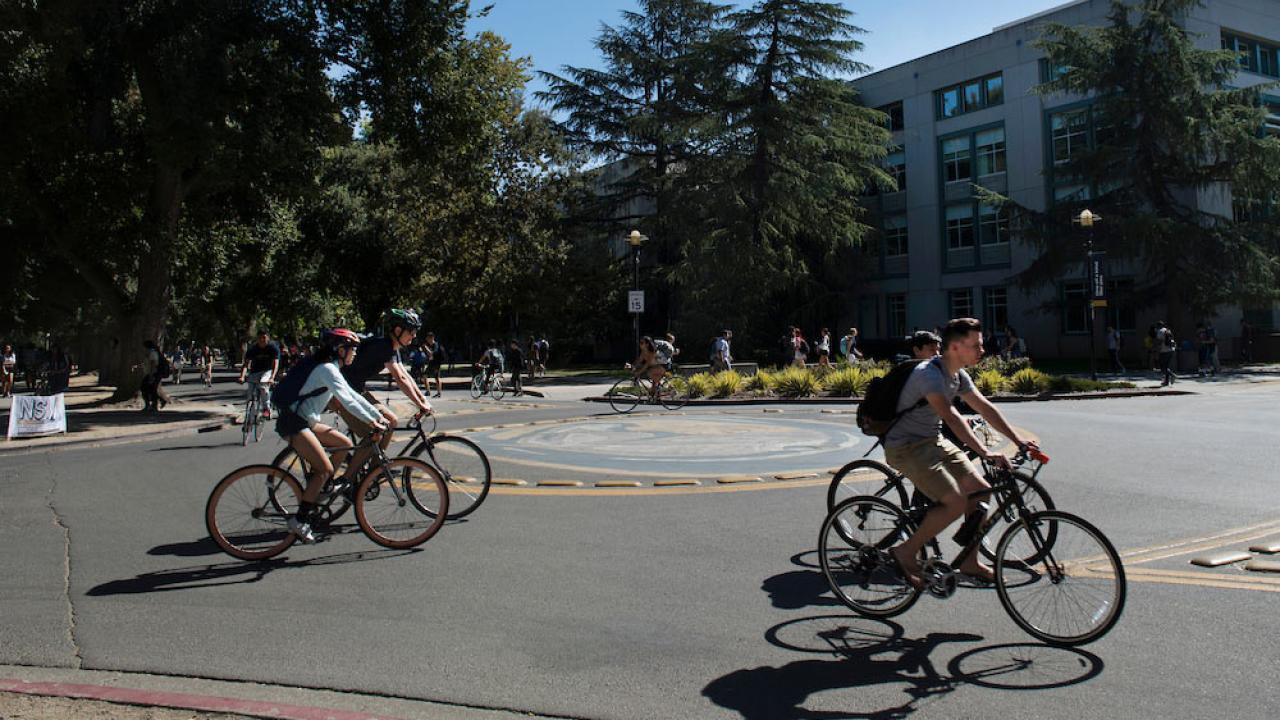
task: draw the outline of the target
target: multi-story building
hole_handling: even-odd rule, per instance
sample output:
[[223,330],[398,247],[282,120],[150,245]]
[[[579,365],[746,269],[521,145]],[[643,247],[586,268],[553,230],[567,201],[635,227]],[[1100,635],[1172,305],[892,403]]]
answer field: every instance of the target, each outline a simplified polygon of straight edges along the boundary
[[[1098,190],[1055,176],[1054,166],[1090,144],[1103,129],[1095,124],[1089,97],[1041,96],[1031,91],[1052,73],[1036,43],[1045,22],[1099,26],[1107,23],[1110,0],[1081,0],[996,28],[988,35],[854,80],[865,104],[887,112],[897,148],[887,159],[901,189],[869,200],[882,230],[875,277],[856,301],[855,320],[865,337],[899,337],[917,328],[931,328],[954,316],[980,317],[988,327],[1014,326],[1035,357],[1078,357],[1088,355],[1090,302],[1084,267],[1026,295],[1010,279],[1033,262],[1036,250],[1011,240],[1007,216],[975,200],[973,184],[988,187],[1027,207],[1044,210],[1057,200],[1088,197]],[[1280,3],[1275,0],[1212,0],[1193,11],[1184,24],[1201,48],[1235,48],[1241,57],[1237,86],[1248,86],[1280,79]],[[1163,307],[1139,307],[1132,296],[1135,282],[1141,287],[1141,268],[1112,262],[1107,275],[1109,306],[1098,314],[1098,325],[1113,325],[1129,335],[1126,350],[1140,352],[1142,333],[1163,314]],[[1261,328],[1280,328],[1280,307],[1221,309],[1215,321],[1225,357],[1234,353],[1242,315]],[[1205,191],[1197,199],[1200,207],[1230,215],[1232,198]],[[1280,92],[1267,101],[1274,109],[1267,130],[1280,133]],[[1061,242],[1084,242],[1082,233]]]

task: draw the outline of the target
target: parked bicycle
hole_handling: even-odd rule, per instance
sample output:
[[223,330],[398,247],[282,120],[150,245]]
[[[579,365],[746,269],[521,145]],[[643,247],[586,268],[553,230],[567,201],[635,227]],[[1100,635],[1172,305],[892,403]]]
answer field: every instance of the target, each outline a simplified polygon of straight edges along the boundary
[[496,400],[500,400],[506,395],[506,377],[504,372],[496,370],[487,376],[485,372],[482,370],[474,375],[470,387],[470,394],[473,399],[478,399],[486,394]]
[[[436,420],[434,415],[428,415],[423,418],[412,420],[406,429],[415,433],[398,457],[410,457],[426,461],[445,478],[449,496],[447,519],[456,520],[472,513],[486,498],[492,483],[492,472],[488,458],[480,447],[467,438],[435,432]],[[305,464],[293,448],[286,445],[272,461],[272,465],[283,468],[298,477],[306,477]],[[348,510],[344,505],[334,504],[333,520]],[[425,508],[424,512],[434,512],[434,508]]]
[[[369,469],[357,483],[345,483],[337,473],[326,481],[310,523],[313,531],[322,536],[333,531],[333,523],[352,507],[361,530],[374,542],[385,547],[400,549],[415,547],[432,538],[443,525],[448,512],[449,493],[442,475],[427,462],[411,457],[388,458],[377,443],[379,433],[371,433],[357,445],[326,449],[335,459],[334,467],[356,450],[372,448]],[[224,552],[244,560],[265,560],[286,551],[298,537],[288,529],[288,521],[298,510],[303,490],[302,483],[289,471],[277,465],[249,465],[233,471],[216,484],[206,504],[205,523],[212,539]]]
[[[937,598],[949,598],[958,588],[958,567],[975,551],[998,524],[1005,527],[993,550],[995,585],[1001,604],[1016,624],[1034,637],[1053,645],[1076,646],[1094,641],[1106,634],[1120,618],[1126,595],[1125,573],[1117,551],[1102,532],[1079,516],[1055,510],[1032,510],[1022,491],[1026,484],[1015,472],[1034,459],[1036,466],[1026,478],[1037,488],[1036,476],[1049,458],[1037,451],[1020,451],[1013,460],[1013,470],[984,467],[993,487],[979,494],[996,500],[996,509],[977,529],[951,564],[942,560],[938,540],[931,541],[921,552],[920,562],[926,591]],[[825,518],[819,537],[819,557],[823,572],[836,598],[858,613],[871,617],[891,617],[907,611],[923,593],[909,584],[888,551],[914,533],[919,519],[928,508],[927,500],[911,506],[910,512],[879,495],[855,495],[839,502]],[[901,481],[890,484],[902,492]]]
[[614,411],[620,413],[629,413],[642,403],[660,405],[669,410],[675,410],[684,407],[689,400],[689,392],[686,380],[667,371],[656,384],[647,375],[631,376],[618,380],[606,394]]

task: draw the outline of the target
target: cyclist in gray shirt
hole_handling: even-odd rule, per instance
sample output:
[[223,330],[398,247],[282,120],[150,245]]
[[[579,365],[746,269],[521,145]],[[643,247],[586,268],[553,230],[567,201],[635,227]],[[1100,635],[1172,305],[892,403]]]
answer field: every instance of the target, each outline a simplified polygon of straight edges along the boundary
[[[973,318],[952,319],[942,333],[943,355],[919,363],[903,387],[897,407],[899,412],[906,411],[884,438],[886,462],[904,474],[923,493],[935,503],[911,537],[890,551],[908,582],[918,589],[923,587],[918,558],[923,546],[959,517],[966,516],[966,527],[974,527],[984,519],[985,510],[978,506],[981,499],[970,495],[990,487],[963,451],[941,435],[943,421],[961,441],[988,462],[1004,468],[1010,467],[1007,456],[991,451],[978,440],[952,404],[959,395],[993,427],[1022,448],[1036,445],[1013,429],[999,411],[976,389],[964,368],[974,366],[983,356],[981,323]],[[975,552],[957,570],[981,580],[993,581],[992,570],[980,562]]]

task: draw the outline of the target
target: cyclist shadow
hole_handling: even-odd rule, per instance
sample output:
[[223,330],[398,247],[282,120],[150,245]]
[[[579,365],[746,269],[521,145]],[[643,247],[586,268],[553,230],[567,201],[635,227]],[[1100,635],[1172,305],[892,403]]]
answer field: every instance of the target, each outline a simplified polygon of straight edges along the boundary
[[[945,674],[936,667],[932,656],[939,647],[951,643],[971,643],[983,640],[981,636],[965,633],[932,633],[920,638],[904,638],[902,627],[893,622],[850,615],[828,615],[795,619],[770,628],[765,635],[770,644],[787,650],[835,657],[798,660],[778,667],[766,666],[741,669],[712,680],[703,690],[703,695],[719,706],[736,712],[745,719],[878,718],[906,718],[923,704],[967,684],[1000,689],[1040,689],[1064,687],[1089,680],[1102,672],[1103,662],[1088,652],[1031,643],[982,646],[956,655],[947,663]],[[878,686],[901,686],[908,699],[897,705],[870,709],[818,710],[803,707],[813,694]],[[842,696],[853,699],[866,698],[866,692]]]
[[[197,540],[159,545],[148,550],[146,554],[155,556],[198,557],[223,554],[222,550],[210,537],[206,536]],[[360,532],[358,525],[351,523],[339,523],[331,526],[322,537],[322,541],[331,536]]]
[[[273,572],[301,569],[318,566],[394,559],[422,552],[422,547],[401,550],[385,549],[341,553],[301,560],[290,560],[285,557],[259,562],[235,561],[143,573],[131,578],[110,581],[91,588],[86,594],[90,596],[108,596],[189,590],[258,582]],[[199,543],[175,544],[196,546]]]

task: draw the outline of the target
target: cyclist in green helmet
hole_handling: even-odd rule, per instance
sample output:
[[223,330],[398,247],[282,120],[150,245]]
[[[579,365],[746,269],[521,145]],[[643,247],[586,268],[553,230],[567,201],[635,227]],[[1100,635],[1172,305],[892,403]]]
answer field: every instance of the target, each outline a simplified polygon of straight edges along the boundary
[[[379,411],[388,426],[393,429],[398,426],[399,419],[388,407],[373,396],[366,386],[384,370],[417,410],[415,419],[432,412],[431,404],[401,362],[400,351],[414,344],[421,322],[416,311],[394,308],[385,315],[386,336],[367,339],[361,343],[360,351],[353,362],[341,368],[344,379]],[[372,428],[360,418],[350,414],[342,405],[335,405],[334,408],[357,437],[364,437]],[[356,481],[355,474],[373,450],[366,449],[357,454],[343,475],[349,480]],[[392,432],[384,433],[381,443],[384,451],[391,441]]]

